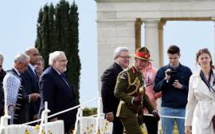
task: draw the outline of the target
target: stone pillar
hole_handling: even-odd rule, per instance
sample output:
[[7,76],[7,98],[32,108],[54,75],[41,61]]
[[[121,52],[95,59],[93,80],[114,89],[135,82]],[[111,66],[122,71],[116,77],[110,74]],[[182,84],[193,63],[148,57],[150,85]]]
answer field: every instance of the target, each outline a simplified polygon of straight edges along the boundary
[[142,22],[140,18],[137,18],[135,24],[135,49],[136,49],[141,47],[141,28]]
[[158,32],[159,36],[158,34],[159,42],[159,51],[160,53],[159,52],[160,61],[159,65],[160,67],[164,65],[164,52],[163,37],[163,27],[166,23],[166,20],[161,19],[161,20],[158,24]]
[[151,59],[153,60],[152,63],[155,68],[159,68],[161,64],[160,63],[160,53],[159,42],[158,25],[159,19],[146,19],[145,21],[144,19],[145,27],[145,45],[149,50],[151,54]]
[[113,54],[114,54],[114,50],[119,46],[124,46],[129,48],[130,53],[134,53],[135,51],[135,23],[136,19],[128,19],[124,20],[120,19],[121,20],[110,19],[106,19],[108,20],[99,20],[97,21],[97,25],[98,49],[98,72],[99,90],[101,87],[101,76],[105,69],[109,67],[114,61]]

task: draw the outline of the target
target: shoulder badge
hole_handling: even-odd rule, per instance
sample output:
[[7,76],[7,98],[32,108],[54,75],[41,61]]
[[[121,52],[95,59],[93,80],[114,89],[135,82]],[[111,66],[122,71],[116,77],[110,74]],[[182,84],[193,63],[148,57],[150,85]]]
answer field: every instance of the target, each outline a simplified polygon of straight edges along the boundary
[[121,73],[120,78],[121,79],[126,79],[127,75],[125,71]]

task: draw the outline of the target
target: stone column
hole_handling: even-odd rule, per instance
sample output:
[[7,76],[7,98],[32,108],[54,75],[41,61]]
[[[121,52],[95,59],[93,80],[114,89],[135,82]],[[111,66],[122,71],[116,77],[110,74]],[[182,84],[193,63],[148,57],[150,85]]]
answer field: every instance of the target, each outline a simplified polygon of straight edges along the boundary
[[119,46],[121,46],[128,47],[131,54],[135,52],[135,23],[136,19],[128,19],[124,20],[120,19],[121,20],[110,19],[106,19],[108,20],[99,20],[98,19],[97,24],[98,48],[98,75],[99,85],[99,89],[101,88],[100,83],[100,78],[105,69],[109,67],[114,61],[113,54],[114,54],[114,50]]
[[136,49],[141,47],[141,28],[142,22],[140,18],[137,18],[135,24],[135,49]]
[[158,34],[159,40],[159,51],[160,53],[159,52],[160,61],[159,66],[163,66],[164,64],[164,52],[163,37],[163,27],[166,23],[166,20],[161,19],[161,20],[158,24],[158,32],[159,36]]
[[155,68],[159,68],[161,64],[160,63],[160,53],[159,42],[158,25],[159,19],[146,19],[145,21],[144,19],[145,27],[145,45],[149,50],[151,54],[151,59],[153,60],[152,63]]

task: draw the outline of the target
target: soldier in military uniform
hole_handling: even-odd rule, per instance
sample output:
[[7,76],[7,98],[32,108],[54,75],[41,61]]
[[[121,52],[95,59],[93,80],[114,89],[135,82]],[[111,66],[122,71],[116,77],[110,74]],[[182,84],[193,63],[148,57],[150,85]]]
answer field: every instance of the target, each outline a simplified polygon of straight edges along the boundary
[[156,119],[159,120],[160,118],[157,112],[153,107],[149,100],[148,96],[145,93],[145,89],[143,86],[143,77],[141,72],[140,72],[147,64],[150,59],[150,54],[143,53],[144,47],[136,50],[136,52],[134,56],[134,62],[132,66],[126,70],[120,73],[118,76],[115,88],[114,94],[116,98],[120,99],[120,103],[119,103],[116,116],[120,117],[120,119],[126,131],[126,134],[142,134],[140,127],[142,123],[143,108],[147,108],[148,111],[153,114]]

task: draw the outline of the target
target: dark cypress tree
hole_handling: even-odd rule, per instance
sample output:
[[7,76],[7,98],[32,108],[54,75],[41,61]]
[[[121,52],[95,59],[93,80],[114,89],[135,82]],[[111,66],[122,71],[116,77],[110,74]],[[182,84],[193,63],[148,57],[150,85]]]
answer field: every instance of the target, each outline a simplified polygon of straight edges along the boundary
[[44,13],[42,9],[40,9],[39,14],[39,16],[37,22],[37,36],[35,44],[35,47],[39,49],[37,50],[42,50],[42,34],[41,36],[42,32],[42,29],[41,31],[42,27],[41,24],[43,16]]
[[[80,73],[81,67],[80,58],[78,54],[79,52],[78,46],[79,40],[78,36],[79,34],[78,26],[79,26],[78,8],[76,4],[73,2],[74,3],[70,6],[69,19],[69,34],[68,41],[71,49],[66,50],[69,55],[67,56],[71,57],[69,59],[68,68],[70,68],[70,70],[68,70],[68,74],[71,74],[71,82],[73,82],[77,87],[75,88],[79,89],[80,87]],[[78,97],[79,95],[77,91]],[[68,45],[67,47],[69,47]]]
[[36,49],[37,47],[40,53],[43,57],[45,61],[45,67],[49,66],[48,65],[48,57],[50,52],[50,48],[51,44],[50,45],[49,29],[49,6],[47,5],[45,5],[43,9],[43,10],[39,11],[41,12],[39,16],[37,27],[37,31],[39,31],[39,33],[37,37],[40,37],[36,39]]
[[78,13],[78,9],[77,5],[73,2],[73,3],[70,7],[70,4],[65,0],[61,0],[54,8],[53,4],[50,4],[50,6],[45,5],[43,9],[40,10],[38,19],[37,30],[36,49],[37,47],[40,53],[44,58],[45,62],[45,67],[49,66],[48,65],[48,61],[49,53],[53,52],[54,51],[64,51],[67,57],[68,61],[67,71],[66,73],[70,81],[74,87],[76,91],[77,97],[78,95],[77,102],[79,99],[80,77],[80,73],[81,65],[79,55],[78,42],[79,44],[79,34],[78,30],[79,22]]
[[54,51],[52,47],[50,46],[54,46],[58,45],[56,43],[56,39],[55,41],[56,37],[56,33],[55,20],[55,10],[53,4],[51,3],[49,7],[48,13],[48,17],[49,29],[48,28],[49,32],[48,30],[49,36],[49,43],[50,43],[49,45],[50,49],[49,47],[49,52],[53,52]]
[[[68,43],[67,38],[69,35],[68,30],[69,24],[68,17],[69,7],[69,3],[67,1],[63,0],[61,0],[59,4],[57,4],[55,11],[56,9],[56,35],[57,33],[56,37],[57,45],[55,49],[58,50],[66,50],[65,48],[69,45],[67,45]],[[65,51],[66,55],[67,57],[67,54]]]

